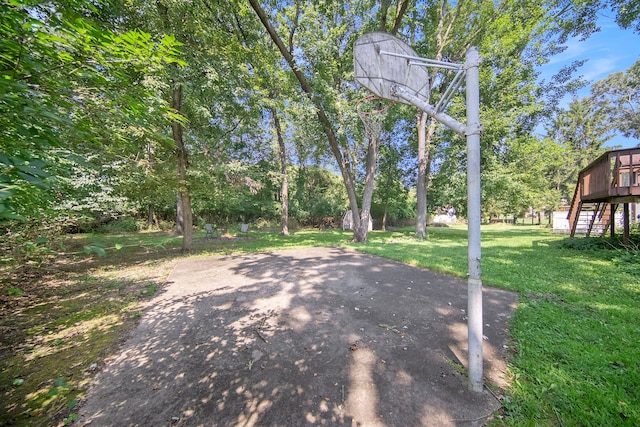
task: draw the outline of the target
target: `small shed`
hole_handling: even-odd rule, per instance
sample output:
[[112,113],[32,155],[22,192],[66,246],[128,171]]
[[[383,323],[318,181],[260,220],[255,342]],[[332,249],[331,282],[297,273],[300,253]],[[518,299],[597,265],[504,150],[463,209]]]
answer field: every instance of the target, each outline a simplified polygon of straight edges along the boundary
[[[352,210],[347,210],[343,217],[343,224],[342,226],[343,230],[353,230],[353,215]],[[369,220],[368,229],[369,231],[373,230],[373,225],[372,221],[371,216],[369,216]]]

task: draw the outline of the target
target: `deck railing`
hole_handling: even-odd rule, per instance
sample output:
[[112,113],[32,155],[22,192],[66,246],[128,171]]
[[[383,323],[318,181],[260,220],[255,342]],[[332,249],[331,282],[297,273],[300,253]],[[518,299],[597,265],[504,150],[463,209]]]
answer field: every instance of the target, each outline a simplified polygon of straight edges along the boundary
[[615,150],[605,153],[580,172],[579,177],[580,198],[583,202],[596,201],[612,197],[636,196],[640,194],[640,147],[629,149]]

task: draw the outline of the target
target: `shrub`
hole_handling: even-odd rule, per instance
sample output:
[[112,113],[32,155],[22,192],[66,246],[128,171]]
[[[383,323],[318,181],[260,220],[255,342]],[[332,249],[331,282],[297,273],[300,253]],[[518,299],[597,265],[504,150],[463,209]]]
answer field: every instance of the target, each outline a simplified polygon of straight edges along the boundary
[[98,227],[96,231],[100,233],[109,233],[128,232],[132,232],[139,231],[139,225],[135,218],[129,217],[122,217],[122,218],[103,224]]
[[592,251],[593,250],[612,249],[627,249],[638,250],[640,247],[640,234],[631,232],[628,247],[623,244],[623,238],[621,234],[617,234],[614,238],[601,236],[591,237],[570,237],[551,243],[562,248],[569,249]]
[[171,221],[163,220],[159,220],[161,221],[158,221],[157,225],[160,231],[173,231],[175,228],[175,222]]

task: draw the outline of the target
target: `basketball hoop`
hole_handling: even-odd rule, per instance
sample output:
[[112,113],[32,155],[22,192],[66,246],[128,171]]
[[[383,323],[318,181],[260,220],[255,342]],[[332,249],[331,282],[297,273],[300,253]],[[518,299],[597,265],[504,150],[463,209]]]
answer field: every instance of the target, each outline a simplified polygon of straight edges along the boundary
[[[483,323],[481,270],[480,266],[481,242],[480,133],[482,128],[479,116],[479,67],[481,60],[477,47],[468,48],[463,65],[419,57],[411,46],[392,35],[380,31],[361,35],[354,43],[354,76],[356,81],[378,97],[415,106],[460,135],[466,137],[467,145],[468,260],[468,354],[469,388],[476,392],[483,392]],[[437,104],[433,105],[429,103],[430,82],[427,67],[455,71],[456,75]],[[445,113],[447,105],[464,81],[466,82],[466,124],[462,123]],[[363,114],[358,111],[370,135],[382,129],[382,121],[379,113]]]
[[387,102],[382,98],[373,94],[364,97],[357,102],[355,108],[365,127],[365,134],[370,138],[377,138],[382,131],[387,112],[392,103]]
[[408,58],[418,58],[417,53],[408,45],[392,35],[381,32],[375,32],[362,35],[354,44],[354,76],[356,81],[376,95],[382,98],[407,104],[412,104],[401,97],[395,96],[392,92],[393,85],[401,85],[413,95],[428,102],[431,88],[429,81],[429,71]]

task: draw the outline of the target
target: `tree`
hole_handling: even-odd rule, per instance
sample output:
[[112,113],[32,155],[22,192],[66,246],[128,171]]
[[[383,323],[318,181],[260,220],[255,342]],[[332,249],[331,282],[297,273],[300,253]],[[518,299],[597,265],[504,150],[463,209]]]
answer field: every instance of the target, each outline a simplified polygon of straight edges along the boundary
[[[458,2],[455,6],[446,1],[426,6],[428,11],[420,24],[428,28],[435,28],[431,33],[433,38],[426,38],[418,42],[419,53],[441,62],[446,45],[451,47],[455,36],[452,32],[460,17],[465,2]],[[434,119],[429,120],[426,112],[419,112],[417,122],[418,142],[417,153],[418,163],[416,185],[417,211],[416,216],[416,229],[415,236],[422,239],[426,236],[426,227],[428,219],[427,206],[427,186],[430,160],[429,155],[432,150],[438,122]],[[444,75],[445,77],[438,79],[439,69],[431,68],[429,80],[431,86],[436,82],[440,86],[435,88],[442,92],[451,81],[451,76]],[[429,52],[426,52],[425,45],[428,46]],[[427,98],[426,102],[431,101]]]
[[0,219],[19,218],[27,219],[53,213],[51,206],[62,203],[61,198],[74,196],[58,192],[59,178],[73,175],[73,167],[91,165],[84,158],[87,153],[110,155],[110,147],[124,142],[123,127],[134,126],[151,134],[153,126],[146,112],[148,108],[155,108],[157,121],[166,120],[168,109],[154,97],[153,93],[143,81],[147,72],[162,73],[168,64],[176,63],[177,43],[173,37],[155,37],[138,30],[115,32],[101,27],[102,23],[94,19],[101,6],[88,1],[78,1],[69,9],[67,2],[15,2],[0,3],[2,51],[0,62],[0,152]]
[[640,61],[636,61],[629,69],[624,72],[617,72],[600,81],[596,82],[592,87],[591,100],[596,103],[601,115],[605,114],[609,116],[613,123],[612,127],[621,132],[624,136],[632,138],[640,139]]
[[[377,107],[373,107],[374,109],[373,116],[369,115],[368,121],[362,115],[365,127],[365,136],[368,142],[366,153],[365,169],[361,208],[359,214],[360,219],[359,223],[354,221],[354,232],[355,240],[359,242],[366,242],[369,223],[371,219],[371,206],[373,198],[375,174],[377,165],[381,134],[384,128],[384,120],[386,117],[386,110],[382,105],[383,101],[376,101]],[[398,2],[394,11],[394,14],[390,16],[390,12],[391,0],[382,2],[378,16],[379,24],[378,30],[384,32],[388,32],[393,35],[397,33],[400,27],[409,3],[405,0]],[[379,121],[378,125],[373,124],[377,121]],[[354,216],[358,211],[354,210]],[[375,109],[380,110],[378,114]],[[392,22],[388,22],[390,17]]]
[[[426,226],[428,221],[427,204],[427,184],[429,159],[428,155],[429,149],[427,146],[427,121],[428,117],[425,112],[420,112],[418,116],[417,134],[418,140],[417,153],[418,151],[418,162],[416,186],[417,209],[416,210],[416,227],[415,236],[420,239],[426,238]],[[435,126],[435,122],[431,121],[432,126]]]
[[[484,59],[481,69],[481,113],[484,130],[482,138],[483,150],[483,179],[503,173],[503,168],[499,167],[492,171],[487,168],[494,164],[502,163],[497,161],[510,139],[528,131],[542,108],[532,95],[535,91],[533,67],[540,54],[536,44],[544,27],[542,7],[538,2],[492,1],[464,1],[452,2],[444,1],[420,6],[413,13],[417,15],[412,21],[417,27],[413,32],[425,35],[416,39],[413,44],[419,54],[425,57],[462,63],[466,52],[471,46],[478,45]],[[464,140],[438,124],[435,120],[430,120],[426,130],[423,155],[434,154],[427,162],[438,176],[432,182],[442,187],[434,190],[432,201],[442,205],[453,204],[461,213],[465,213],[464,174],[467,160],[460,156],[465,150]],[[433,105],[438,102],[453,79],[455,74],[434,68],[430,70],[432,86],[431,96]],[[449,108],[453,117],[464,117],[464,104],[459,97],[454,97]],[[420,235],[420,225],[418,221],[416,235]],[[521,23],[514,28],[513,22]]]
[[640,3],[635,0],[611,0],[611,7],[616,13],[616,21],[623,29],[633,28],[634,32],[640,33]]
[[261,114],[252,104],[255,100],[254,86],[249,83],[251,71],[248,65],[256,62],[250,45],[254,40],[252,31],[247,31],[241,18],[244,6],[232,3],[222,9],[207,1],[172,1],[158,0],[154,2],[141,2],[131,5],[131,22],[145,25],[151,31],[172,35],[184,45],[181,58],[185,64],[181,67],[174,67],[168,76],[160,76],[160,90],[174,111],[171,129],[176,164],[178,204],[178,226],[182,223],[183,251],[190,250],[192,243],[193,214],[191,193],[195,183],[192,177],[196,169],[217,166],[226,159],[252,155],[246,147],[247,143],[255,139]]
[[288,224],[288,185],[287,162],[287,152],[285,144],[281,125],[277,110],[272,106],[271,112],[278,145],[278,151],[280,159],[281,169],[281,180],[282,180],[280,193],[281,203],[281,234],[287,236],[289,235]]
[[605,112],[594,103],[592,99],[586,98],[574,98],[566,110],[559,110],[556,115],[551,125],[547,127],[547,135],[558,145],[563,148],[562,165],[557,174],[561,177],[556,184],[563,197],[569,199],[572,195],[579,172],[606,150],[602,147],[611,137],[611,125]]
[[389,220],[400,220],[409,217],[413,217],[413,208],[409,214],[408,210],[408,191],[403,182],[405,172],[401,164],[403,159],[407,156],[408,146],[401,138],[392,138],[389,132],[385,132],[381,142],[379,154],[378,171],[376,178],[376,191],[374,195],[374,200],[372,208],[372,212],[377,212],[381,218],[381,230],[386,230]]
[[[377,149],[377,138],[369,137],[366,150],[365,181],[362,198],[362,208],[359,207],[355,175],[356,171],[355,154],[357,150],[349,147],[349,143],[355,140],[352,126],[346,118],[354,117],[346,111],[350,108],[353,113],[353,107],[347,102],[351,84],[346,82],[345,76],[352,64],[350,49],[362,26],[372,25],[368,22],[360,23],[359,14],[368,9],[367,5],[351,4],[347,7],[340,3],[332,4],[311,4],[296,2],[289,8],[280,9],[274,21],[256,0],[249,0],[252,7],[279,51],[296,77],[302,90],[313,104],[319,121],[342,176],[349,199],[351,209],[354,213],[354,241],[366,243],[369,212],[372,195]],[[384,2],[377,16],[384,25],[391,21],[391,31],[396,31],[407,8],[408,2],[400,2],[395,9],[390,8],[391,2]],[[287,22],[282,32],[288,41],[288,46],[272,22]]]
[[[549,143],[530,138],[537,124],[554,108],[548,97],[562,95],[579,86],[581,82],[573,79],[572,74],[580,64],[576,63],[559,73],[555,80],[540,87],[536,81],[535,67],[564,49],[563,43],[571,36],[586,37],[595,30],[595,15],[591,16],[575,2],[567,1],[541,3],[530,2],[501,1],[497,2],[476,2],[472,17],[461,19],[465,26],[464,30],[454,27],[455,40],[445,50],[445,56],[460,63],[461,47],[470,44],[478,44],[484,59],[481,69],[481,117],[484,128],[482,136],[483,207],[499,213],[518,212],[528,203],[543,203],[548,206],[551,191],[539,192],[535,171],[547,171],[540,167],[548,160],[545,156],[531,155]],[[436,135],[438,144],[432,166],[436,175],[433,187],[447,182],[464,183],[458,175],[465,164],[458,154],[465,151],[461,139],[445,131],[439,131]],[[454,197],[459,193],[450,187],[445,191],[434,188],[433,193],[440,203],[445,202],[443,196]],[[450,107],[455,117],[462,114],[459,98],[454,98]],[[469,6],[469,2],[456,2],[455,6],[463,18]],[[431,93],[437,98],[441,92],[437,86]],[[526,162],[520,161],[518,156],[529,156]]]
[[621,28],[627,29],[631,28],[636,32],[640,33],[640,5],[637,0],[561,0],[550,2],[550,9],[548,13],[551,17],[563,18],[557,21],[558,25],[558,32],[563,43],[570,36],[578,36],[585,40],[591,34],[599,30],[596,22],[598,14],[605,10],[612,10],[616,15],[616,21]]
[[[309,183],[319,176],[314,169],[334,157],[357,223],[353,239],[366,242],[367,218],[373,205],[393,206],[389,188],[397,188],[401,180],[388,168],[379,172],[374,185],[376,161],[382,165],[394,147],[379,134],[366,136],[353,108],[365,92],[354,85],[351,74],[353,41],[364,31],[383,30],[409,41],[423,57],[462,62],[467,47],[478,44],[485,59],[482,69],[484,198],[507,210],[542,198],[532,187],[538,184],[523,171],[539,169],[538,165],[519,161],[516,156],[535,152],[542,142],[526,138],[547,108],[540,103],[544,92],[535,84],[535,66],[560,49],[568,35],[587,35],[594,30],[596,3],[565,0],[550,2],[504,0],[416,2],[407,1],[267,2],[221,2],[214,0],[96,2],[80,0],[73,2],[2,2],[0,107],[1,163],[0,216],[8,218],[55,205],[91,209],[87,192],[95,191],[103,201],[126,197],[128,210],[135,206],[153,221],[154,206],[165,211],[169,199],[179,192],[182,206],[198,215],[234,220],[243,215],[286,213],[285,185],[291,185],[291,213],[309,218],[338,210],[344,193],[323,204],[307,192]],[[429,189],[431,201],[464,203],[464,197],[454,185],[464,186],[464,140],[429,120],[418,150],[418,235],[427,207],[422,185],[432,181],[445,187]],[[390,128],[399,120],[414,120],[415,109],[393,107],[384,125]],[[437,102],[453,76],[434,72],[432,97]],[[632,2],[609,0],[605,6],[615,8],[633,18]],[[463,116],[464,99],[457,95],[449,107],[455,117]],[[554,83],[558,89],[572,86],[570,68]],[[191,240],[186,234],[182,245],[187,251]],[[329,144],[317,142],[321,131]],[[272,190],[282,184],[278,195]],[[606,104],[613,109],[613,97]]]
[[[352,211],[359,212],[357,199],[355,191],[355,185],[353,177],[348,168],[347,162],[341,150],[339,141],[330,118],[329,118],[319,95],[313,88],[311,83],[298,64],[293,55],[292,50],[285,45],[276,30],[271,23],[269,17],[259,4],[257,0],[250,0],[251,5],[273,41],[295,75],[303,91],[309,98],[312,102],[316,110],[316,114],[330,145],[331,150],[337,162],[342,175],[349,198]],[[297,26],[297,21],[299,17],[299,5],[296,5],[296,15],[293,17],[294,23],[289,34],[289,40],[293,39]],[[356,229],[360,231],[360,222],[359,215],[354,215],[354,224]],[[361,241],[354,233],[354,240]],[[289,46],[293,46],[291,42]]]

